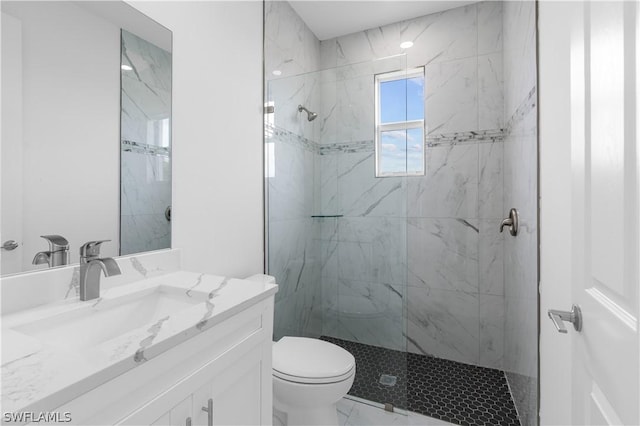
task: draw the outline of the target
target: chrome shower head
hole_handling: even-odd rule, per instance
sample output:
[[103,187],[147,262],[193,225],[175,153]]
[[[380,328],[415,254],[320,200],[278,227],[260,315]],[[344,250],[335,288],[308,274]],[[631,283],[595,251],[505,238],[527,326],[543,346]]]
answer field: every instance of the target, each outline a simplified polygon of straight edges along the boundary
[[307,117],[308,121],[312,121],[317,118],[318,114],[314,112],[309,111],[308,109],[301,105],[298,106],[298,111],[300,112],[304,111],[307,113]]

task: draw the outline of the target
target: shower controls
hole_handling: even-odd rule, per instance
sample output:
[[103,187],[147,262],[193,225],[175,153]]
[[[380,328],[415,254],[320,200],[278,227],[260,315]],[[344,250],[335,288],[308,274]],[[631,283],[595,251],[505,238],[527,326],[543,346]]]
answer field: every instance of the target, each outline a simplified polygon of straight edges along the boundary
[[501,223],[500,228],[500,232],[503,232],[504,227],[508,225],[510,233],[512,236],[516,236],[518,232],[519,220],[519,216],[518,212],[515,208],[511,208],[509,213],[509,217],[505,218]]
[[556,310],[552,309],[548,310],[548,315],[554,324],[558,332],[565,334],[568,332],[563,322],[568,322],[572,323],[576,331],[580,332],[582,328],[582,316],[580,307],[576,305],[573,305],[571,311],[564,311]]

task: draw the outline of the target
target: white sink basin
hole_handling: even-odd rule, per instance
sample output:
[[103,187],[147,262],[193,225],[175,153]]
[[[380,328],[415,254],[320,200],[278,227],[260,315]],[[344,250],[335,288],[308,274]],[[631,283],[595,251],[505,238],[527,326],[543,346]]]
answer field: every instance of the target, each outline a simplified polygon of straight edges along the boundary
[[96,300],[97,303],[89,301],[83,306],[73,311],[45,318],[26,324],[14,327],[15,331],[32,337],[52,345],[70,348],[82,348],[94,346],[117,337],[137,328],[157,321],[199,303],[203,303],[208,297],[208,293],[192,291],[188,296],[183,288],[160,285],[156,287],[109,299]]

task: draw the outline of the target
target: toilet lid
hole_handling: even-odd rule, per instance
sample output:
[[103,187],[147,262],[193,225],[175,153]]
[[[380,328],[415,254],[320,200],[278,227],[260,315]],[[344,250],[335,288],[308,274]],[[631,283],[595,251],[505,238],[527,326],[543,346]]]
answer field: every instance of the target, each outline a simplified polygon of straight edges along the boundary
[[273,369],[274,375],[285,380],[307,383],[325,383],[343,381],[355,372],[355,360],[352,354],[338,346],[322,340],[299,337],[284,337],[273,345]]

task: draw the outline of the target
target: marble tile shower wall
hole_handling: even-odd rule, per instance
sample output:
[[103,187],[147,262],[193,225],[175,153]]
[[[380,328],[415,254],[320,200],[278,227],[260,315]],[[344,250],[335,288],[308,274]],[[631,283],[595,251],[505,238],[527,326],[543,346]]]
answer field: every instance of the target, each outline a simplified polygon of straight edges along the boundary
[[162,132],[158,130],[162,121],[169,118],[171,113],[171,53],[164,50],[130,33],[122,31],[123,63],[129,63],[134,69],[122,73],[121,152],[121,223],[120,254],[124,255],[171,247],[171,224],[165,217],[165,210],[171,203],[171,178],[170,151],[161,137]]
[[[503,184],[502,3],[485,2],[320,42],[321,64],[320,153],[316,165],[318,187],[317,210],[323,214],[342,214],[341,219],[323,219],[316,237],[320,251],[324,309],[323,334],[394,349],[407,349],[467,363],[499,368],[503,365],[504,298],[502,237],[497,227],[504,213]],[[373,74],[405,67],[425,66],[426,175],[422,177],[375,179],[373,146],[374,130]],[[414,44],[404,57],[384,58],[402,53],[400,41],[413,40]],[[408,322],[403,321],[403,303],[408,313]]]
[[505,348],[504,367],[522,425],[537,425],[538,349],[538,279],[537,256],[538,239],[537,218],[537,141],[536,8],[534,1],[518,2],[504,2],[504,31],[505,125],[504,159],[505,167],[504,188],[505,208],[516,207],[520,213],[521,229],[517,238],[505,238]]
[[265,101],[275,106],[275,113],[267,114],[265,139],[270,160],[267,165],[268,217],[268,272],[276,278],[280,288],[275,297],[274,339],[278,339],[285,335],[319,336],[321,332],[321,298],[322,290],[319,279],[319,250],[313,239],[314,224],[312,217],[314,206],[314,168],[319,128],[318,121],[309,122],[296,109],[300,103],[315,112],[319,107],[318,76],[312,73],[318,69],[320,43],[286,1],[265,1]]

